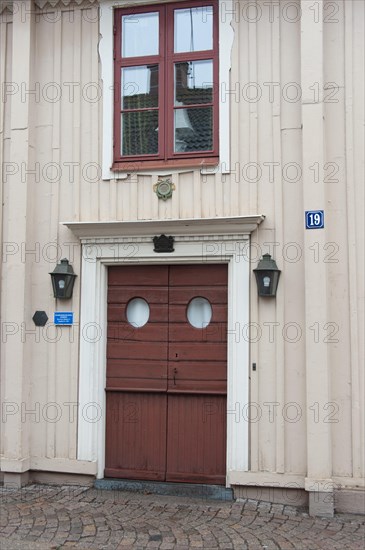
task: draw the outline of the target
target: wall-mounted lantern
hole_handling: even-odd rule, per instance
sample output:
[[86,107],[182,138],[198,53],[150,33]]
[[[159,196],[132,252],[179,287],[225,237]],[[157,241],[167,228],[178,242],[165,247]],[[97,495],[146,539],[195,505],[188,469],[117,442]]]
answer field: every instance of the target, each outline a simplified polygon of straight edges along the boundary
[[278,268],[276,262],[272,259],[270,254],[264,254],[257,267],[254,271],[257,283],[259,296],[274,297],[276,296],[279,278],[281,272]]
[[52,282],[54,297],[60,299],[70,299],[72,295],[74,283],[77,276],[74,272],[72,267],[69,262],[65,257],[56,267],[53,272],[50,273]]

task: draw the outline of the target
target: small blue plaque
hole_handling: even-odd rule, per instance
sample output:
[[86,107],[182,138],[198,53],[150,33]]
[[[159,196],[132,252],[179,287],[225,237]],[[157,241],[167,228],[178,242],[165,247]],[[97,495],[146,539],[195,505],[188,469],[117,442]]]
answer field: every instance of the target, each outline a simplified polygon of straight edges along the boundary
[[72,312],[54,312],[54,325],[63,325],[68,326],[73,325],[74,321],[74,313]]
[[322,210],[318,210],[314,211],[306,211],[305,214],[306,229],[320,229],[324,228],[324,211]]

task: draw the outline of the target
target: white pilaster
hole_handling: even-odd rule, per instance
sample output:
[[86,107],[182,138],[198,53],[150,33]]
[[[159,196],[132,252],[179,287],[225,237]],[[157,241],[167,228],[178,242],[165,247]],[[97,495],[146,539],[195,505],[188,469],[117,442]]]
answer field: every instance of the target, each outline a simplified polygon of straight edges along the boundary
[[[306,488],[310,493],[310,513],[316,514],[316,502],[322,513],[333,514],[333,503],[331,499],[332,488],[330,482],[332,474],[331,424],[323,422],[323,415],[316,414],[316,408],[323,413],[325,405],[330,401],[330,383],[327,345],[324,340],[324,327],[329,320],[327,316],[327,276],[326,263],[313,261],[313,247],[317,242],[322,250],[326,242],[326,228],[313,230],[305,230],[304,242],[305,256],[305,300],[306,322],[306,371],[307,419],[307,473]],[[301,70],[302,94],[303,154],[303,200],[304,210],[326,210],[326,196],[324,178],[325,153],[324,144],[325,131],[324,126],[324,105],[323,6],[322,2],[315,3],[315,11],[312,3],[307,0],[303,0],[301,4],[302,9],[301,28]],[[314,166],[319,174],[319,179],[315,177]],[[325,503],[327,512],[323,512]]]
[[13,7],[12,73],[13,95],[7,97],[7,101],[11,102],[11,141],[10,150],[11,166],[8,165],[5,183],[8,196],[8,218],[4,222],[6,238],[17,253],[7,255],[3,266],[4,278],[1,310],[3,327],[7,326],[7,337],[3,342],[4,374],[3,378],[4,392],[5,421],[2,427],[2,435],[4,439],[4,458],[9,460],[8,472],[14,472],[23,470],[28,461],[30,453],[29,444],[29,428],[27,423],[22,423],[21,412],[27,405],[29,399],[31,362],[26,350],[26,336],[22,329],[22,324],[26,319],[29,326],[30,303],[29,298],[30,280],[29,273],[30,267],[23,254],[19,252],[26,244],[28,235],[27,228],[31,215],[30,209],[31,197],[30,189],[32,176],[26,173],[32,166],[33,153],[31,127],[31,114],[32,94],[27,93],[32,89],[32,59],[34,28],[33,0],[15,0]]

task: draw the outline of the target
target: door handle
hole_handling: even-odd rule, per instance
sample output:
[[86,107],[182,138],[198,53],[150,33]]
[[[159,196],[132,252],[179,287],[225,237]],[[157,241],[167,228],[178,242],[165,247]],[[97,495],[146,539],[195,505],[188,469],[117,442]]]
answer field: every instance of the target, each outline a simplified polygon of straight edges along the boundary
[[176,384],[176,375],[178,371],[177,372],[177,368],[174,368],[173,382],[175,386]]

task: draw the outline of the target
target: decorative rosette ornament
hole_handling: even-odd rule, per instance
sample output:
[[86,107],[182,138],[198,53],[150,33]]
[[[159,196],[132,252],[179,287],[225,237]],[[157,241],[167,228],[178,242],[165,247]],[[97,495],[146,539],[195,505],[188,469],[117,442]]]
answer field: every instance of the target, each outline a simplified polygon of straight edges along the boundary
[[157,195],[158,198],[163,200],[164,201],[172,197],[173,191],[175,190],[175,186],[172,182],[170,178],[165,178],[167,179],[159,179],[157,183],[153,186],[154,191]]

